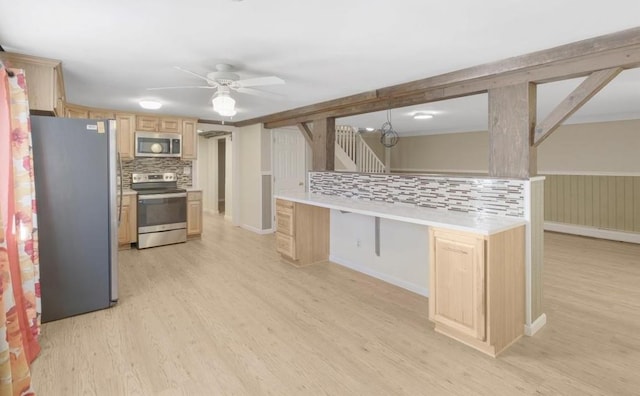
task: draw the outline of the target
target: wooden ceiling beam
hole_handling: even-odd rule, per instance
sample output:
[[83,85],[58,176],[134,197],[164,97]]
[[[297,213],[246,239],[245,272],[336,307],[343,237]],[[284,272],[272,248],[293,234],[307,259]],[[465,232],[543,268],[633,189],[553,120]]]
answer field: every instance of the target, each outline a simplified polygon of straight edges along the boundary
[[237,126],[235,122],[221,121],[216,120],[198,119],[197,122],[199,123],[215,125],[235,126]]
[[603,88],[623,70],[622,68],[611,68],[594,72],[566,97],[544,120],[536,126],[532,144],[536,147],[543,141],[565,121]]
[[299,123],[296,123],[300,131],[309,145],[313,147],[313,138],[312,133],[307,124],[303,122]]
[[588,39],[502,60],[488,63],[432,77],[384,88],[378,90],[380,97],[391,97],[405,94],[411,91],[425,90],[435,86],[458,84],[465,81],[495,77],[500,75],[534,69],[583,58],[587,56],[601,56],[612,50],[640,46],[640,26],[611,34]]
[[500,88],[522,83],[542,83],[587,76],[597,70],[619,67],[623,69],[640,67],[640,45],[629,48],[609,51],[605,57],[601,54],[587,56],[569,61],[559,62],[539,68],[522,70],[479,79],[466,81],[442,87],[436,87],[393,98],[382,98],[364,103],[355,103],[319,113],[309,114],[302,114],[295,118],[265,122],[265,128],[274,128],[292,125],[301,122],[309,121],[313,118],[342,117],[426,103],[483,93],[491,89]]
[[640,67],[640,27],[634,28],[549,49],[452,72],[437,76],[379,89],[298,108],[265,116],[237,122],[237,126],[264,123],[267,128],[293,125],[305,121],[326,117],[339,117],[436,101],[486,92],[491,89],[527,82],[541,83],[585,76],[597,70],[616,67],[625,69]]
[[[335,109],[354,103],[365,103],[365,102],[377,100],[377,91],[373,90],[337,99],[322,102],[307,106],[255,118],[241,121],[236,123],[237,126],[245,126],[260,123],[267,123],[284,119],[294,119],[300,116],[300,114],[312,114],[329,111]],[[309,121],[316,117],[306,117],[304,121]],[[286,125],[295,125],[295,122]]]

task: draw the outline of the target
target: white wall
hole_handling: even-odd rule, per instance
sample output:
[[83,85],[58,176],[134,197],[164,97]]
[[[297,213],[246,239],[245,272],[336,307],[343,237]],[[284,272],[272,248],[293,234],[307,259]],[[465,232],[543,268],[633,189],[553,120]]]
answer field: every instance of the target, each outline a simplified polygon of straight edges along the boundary
[[375,255],[375,221],[374,217],[332,210],[330,221],[330,261],[343,265],[422,295],[428,296],[429,275],[428,234],[428,227],[385,219],[380,219],[380,256]]

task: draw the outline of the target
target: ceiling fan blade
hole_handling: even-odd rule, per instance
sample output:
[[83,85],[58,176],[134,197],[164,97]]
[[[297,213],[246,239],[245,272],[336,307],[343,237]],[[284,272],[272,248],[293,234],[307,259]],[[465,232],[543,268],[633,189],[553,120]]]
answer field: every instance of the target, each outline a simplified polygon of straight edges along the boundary
[[275,85],[284,84],[285,82],[284,80],[278,77],[274,76],[264,76],[266,77],[261,77],[245,79],[238,80],[233,83],[239,87],[247,87],[258,86]]
[[213,80],[211,80],[205,76],[199,74],[194,72],[187,69],[182,68],[177,66],[173,67],[178,70],[194,76],[204,80],[210,83],[217,85],[217,83]]
[[156,90],[175,89],[188,89],[192,88],[205,89],[216,89],[219,87],[215,86],[171,86],[167,87],[161,87],[147,88],[147,90]]
[[238,88],[233,89],[240,93],[248,94],[250,95],[259,96],[272,99],[280,99],[284,96],[277,94],[263,91],[252,88],[249,88],[242,87]]

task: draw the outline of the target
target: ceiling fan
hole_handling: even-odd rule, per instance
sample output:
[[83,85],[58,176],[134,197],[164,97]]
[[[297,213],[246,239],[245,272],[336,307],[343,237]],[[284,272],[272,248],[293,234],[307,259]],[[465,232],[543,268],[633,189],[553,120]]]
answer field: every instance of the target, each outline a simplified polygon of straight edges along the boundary
[[215,71],[202,75],[180,67],[174,67],[178,70],[194,76],[206,81],[208,85],[192,86],[179,86],[148,88],[148,90],[181,89],[195,88],[200,89],[216,89],[217,91],[212,98],[212,103],[215,111],[223,116],[232,116],[236,114],[235,105],[235,101],[230,95],[231,90],[241,93],[271,98],[277,98],[279,95],[251,88],[257,86],[263,86],[284,84],[286,82],[277,76],[268,76],[244,79],[234,72],[235,68],[231,65],[227,64],[218,64]]

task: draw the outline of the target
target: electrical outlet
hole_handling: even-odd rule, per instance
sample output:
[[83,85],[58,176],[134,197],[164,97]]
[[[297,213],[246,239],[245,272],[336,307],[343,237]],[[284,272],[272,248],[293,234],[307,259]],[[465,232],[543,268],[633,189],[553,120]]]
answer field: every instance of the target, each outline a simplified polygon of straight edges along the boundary
[[361,240],[359,239],[356,240],[356,245],[357,247],[361,247]]
[[190,175],[191,173],[191,167],[184,167],[183,172],[184,175]]

